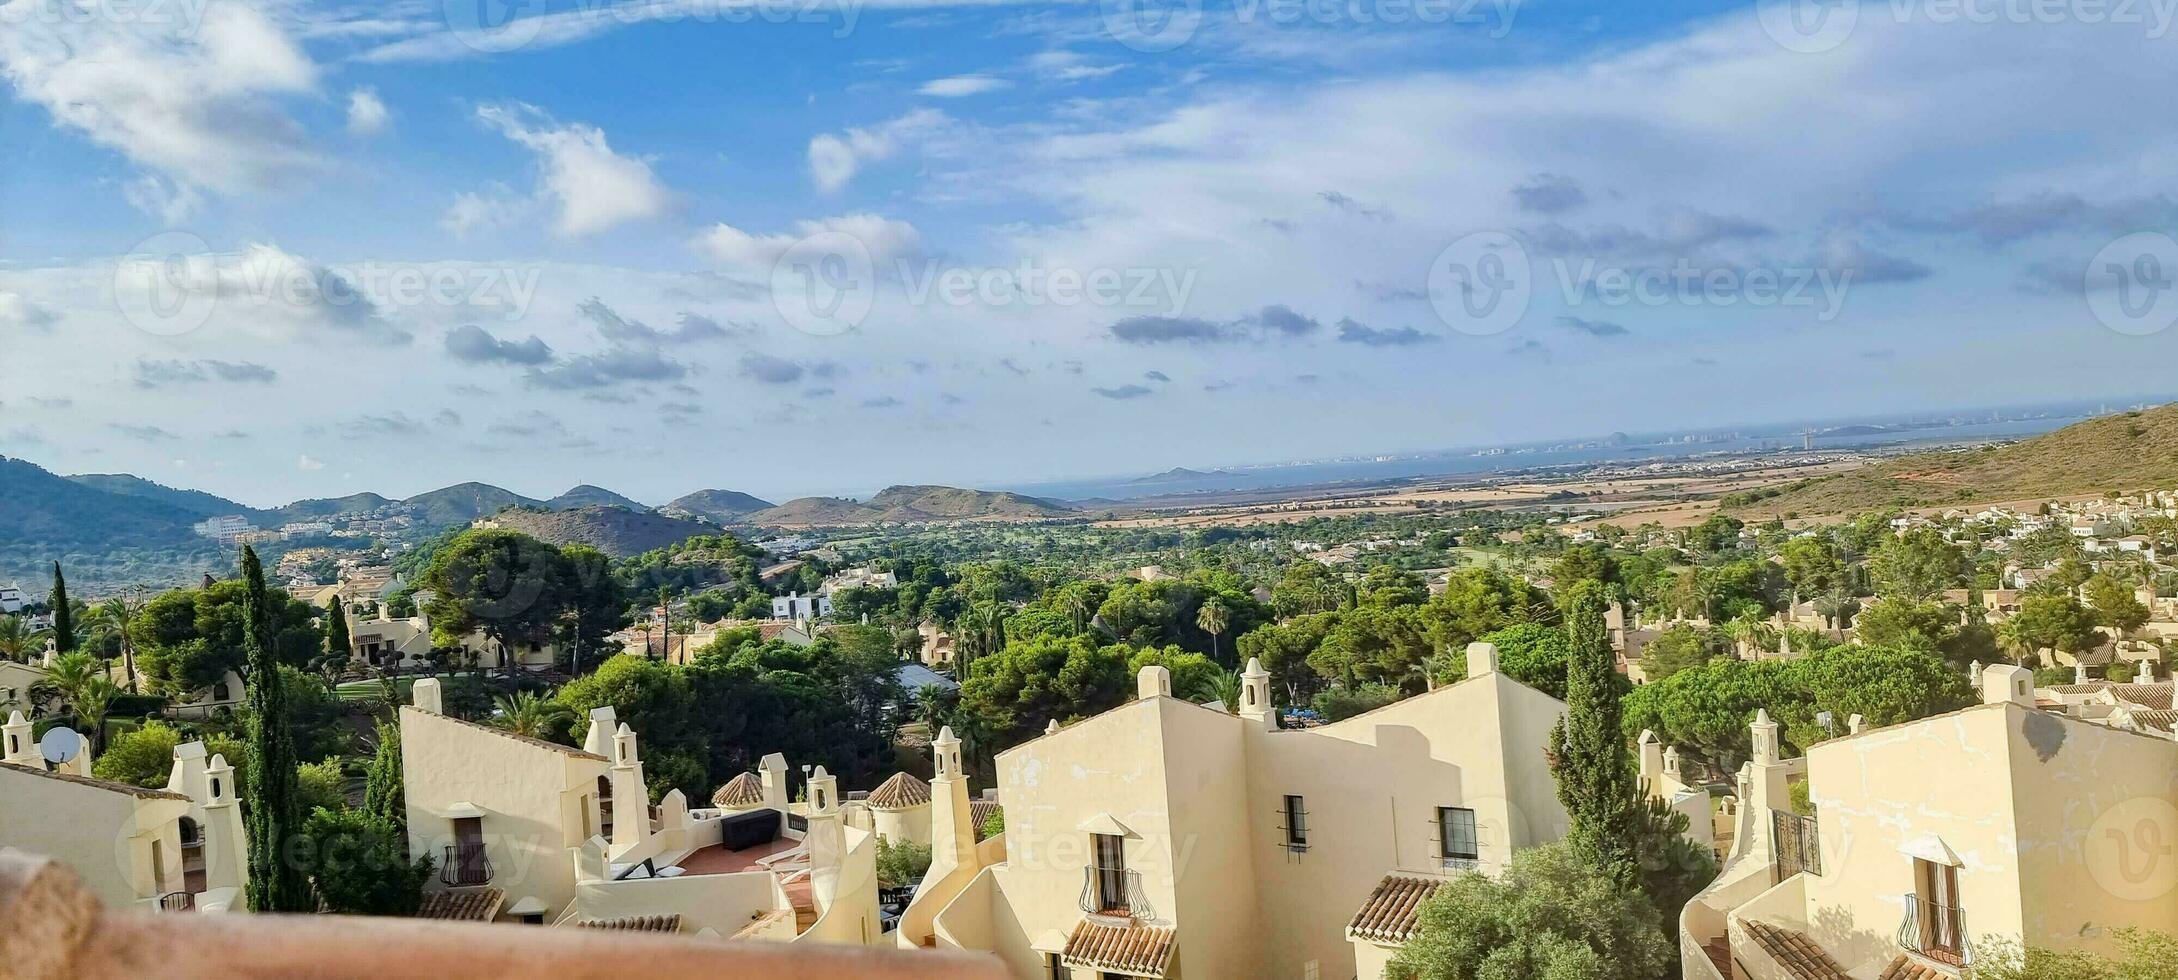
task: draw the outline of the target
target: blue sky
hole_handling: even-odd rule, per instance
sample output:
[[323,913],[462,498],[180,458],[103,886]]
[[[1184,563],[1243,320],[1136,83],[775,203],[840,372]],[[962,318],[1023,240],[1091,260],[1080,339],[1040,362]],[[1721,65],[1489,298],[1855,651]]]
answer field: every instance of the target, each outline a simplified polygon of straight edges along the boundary
[[326,4],[289,0],[174,0],[154,6],[8,0],[0,25],[0,450],[67,471],[127,471],[260,503],[368,489],[399,495],[472,478],[543,496],[588,481],[657,501],[704,486],[783,496],[925,481],[969,485],[1900,409],[2166,393],[2178,267],[2175,130],[2156,106],[2178,76],[2169,0],[2139,3],[2117,18],[2095,7],[1806,0],[1788,3],[1622,4],[1400,0],[1039,3],[996,0],[859,0]]

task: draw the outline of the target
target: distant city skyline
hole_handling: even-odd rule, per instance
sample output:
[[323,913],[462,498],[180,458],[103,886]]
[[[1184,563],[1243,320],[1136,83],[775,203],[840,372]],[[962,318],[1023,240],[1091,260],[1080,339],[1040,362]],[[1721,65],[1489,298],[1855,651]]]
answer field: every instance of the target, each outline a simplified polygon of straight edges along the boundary
[[1836,19],[1777,21],[1777,3],[1184,4],[1178,0],[830,0],[787,6],[700,0],[517,3],[504,23],[457,2],[356,7],[317,0],[219,0],[71,16],[46,0],[15,0],[0,25],[0,451],[64,472],[126,472],[259,504],[369,490],[398,495],[475,479],[538,495],[592,482],[653,502],[706,486],[788,497],[921,482],[994,487],[1192,467],[1676,430],[2065,396],[2124,403],[2157,386],[2178,344],[2178,176],[2167,161],[2178,125],[2142,108],[2178,80],[2164,26],[2112,17],[1958,19],[1931,5],[1833,4]]

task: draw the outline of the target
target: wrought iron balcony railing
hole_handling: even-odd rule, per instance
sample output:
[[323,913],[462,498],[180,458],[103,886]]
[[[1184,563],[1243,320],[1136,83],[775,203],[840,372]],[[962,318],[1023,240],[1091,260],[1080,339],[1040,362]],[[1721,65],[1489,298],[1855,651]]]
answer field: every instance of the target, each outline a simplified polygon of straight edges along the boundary
[[444,858],[440,871],[441,882],[449,886],[477,886],[489,884],[494,872],[483,847],[479,845],[449,845],[444,848]]
[[175,891],[163,894],[158,898],[157,907],[159,912],[164,913],[188,911],[193,908],[193,894],[186,891]]
[[1963,908],[1944,905],[1913,893],[1903,895],[1904,914],[1897,936],[1898,945],[1905,950],[1938,962],[1961,968],[1971,966],[1974,961],[1973,949],[1963,924]]
[[1085,913],[1109,916],[1124,916],[1140,919],[1154,918],[1154,909],[1146,897],[1139,872],[1121,868],[1103,868],[1089,866],[1084,869],[1084,883],[1080,898],[1080,907]]

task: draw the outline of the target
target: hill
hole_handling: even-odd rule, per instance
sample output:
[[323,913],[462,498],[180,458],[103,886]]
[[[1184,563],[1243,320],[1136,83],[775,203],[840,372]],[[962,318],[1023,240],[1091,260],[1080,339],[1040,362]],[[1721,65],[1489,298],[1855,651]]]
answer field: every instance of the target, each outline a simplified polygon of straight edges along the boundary
[[491,518],[502,527],[522,532],[555,545],[586,544],[619,559],[670,546],[693,537],[718,533],[718,528],[708,524],[614,506],[589,506],[558,510],[515,507],[499,512]]
[[407,498],[400,502],[410,508],[411,514],[418,523],[427,527],[443,527],[464,524],[514,506],[543,506],[543,503],[488,484],[467,482]]
[[28,461],[0,457],[0,546],[0,582],[19,582],[39,593],[55,559],[65,564],[72,581],[87,584],[104,581],[165,580],[183,572],[209,570],[220,556],[214,544],[195,535],[189,527],[203,516],[152,494],[112,492],[56,475]]
[[1722,500],[1723,511],[1742,517],[1840,515],[1892,507],[1923,507],[2095,494],[2115,490],[2178,486],[2178,403],[2151,409],[2096,418],[2015,443],[1971,449],[1922,453],[1895,458],[1840,474],[1731,495]]
[[721,524],[735,522],[746,515],[775,507],[773,503],[739,491],[712,489],[706,489],[687,494],[672,501],[659,508],[660,512],[671,515],[708,520]]
[[1008,492],[984,491],[938,486],[896,486],[887,488],[866,501],[832,497],[799,498],[747,516],[752,523],[770,526],[815,526],[878,523],[919,523],[970,520],[1035,520],[1071,515],[1073,509],[1054,501]]
[[322,519],[346,514],[365,513],[393,504],[393,500],[375,493],[364,492],[336,498],[315,498],[296,501],[271,512],[281,523]]
[[1224,470],[1200,471],[1182,467],[1176,467],[1161,473],[1136,478],[1127,482],[1134,484],[1152,484],[1191,481],[1227,477],[1233,475]]
[[632,499],[612,491],[592,485],[584,484],[572,488],[544,502],[545,507],[556,510],[563,510],[593,506],[615,506],[634,511],[646,511],[650,508]]
[[225,515],[242,515],[261,525],[272,514],[205,492],[171,487],[129,474],[79,474],[66,477],[69,481],[109,493],[141,498],[162,502],[201,518]]

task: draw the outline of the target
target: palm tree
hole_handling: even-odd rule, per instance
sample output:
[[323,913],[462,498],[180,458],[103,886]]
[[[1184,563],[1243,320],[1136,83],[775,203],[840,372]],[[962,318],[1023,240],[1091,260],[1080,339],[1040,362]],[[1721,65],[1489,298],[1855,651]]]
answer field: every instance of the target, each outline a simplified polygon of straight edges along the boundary
[[1086,590],[1078,585],[1070,585],[1060,590],[1059,607],[1070,616],[1076,633],[1086,632],[1090,612]]
[[1203,681],[1198,696],[1207,696],[1221,701],[1227,713],[1236,715],[1241,701],[1244,682],[1238,672],[1220,667]]
[[1202,603],[1198,613],[1196,625],[1211,636],[1213,649],[1212,654],[1213,661],[1221,661],[1218,645],[1218,638],[1230,625],[1229,613],[1221,599],[1214,597]]
[[79,724],[88,730],[90,741],[90,750],[94,755],[103,748],[105,728],[110,702],[121,691],[103,672],[92,676],[69,696],[72,708]]
[[523,691],[495,699],[495,725],[514,734],[532,738],[544,739],[561,730],[567,720],[575,716],[571,709],[537,692]]
[[25,619],[19,616],[7,615],[0,615],[0,658],[19,661],[23,660],[32,648],[32,634]]
[[127,629],[134,613],[126,599],[116,597],[100,603],[87,611],[85,625],[90,637],[114,636],[122,653],[127,690],[136,692],[138,683],[133,656],[133,645]]

